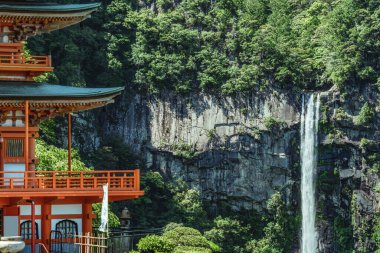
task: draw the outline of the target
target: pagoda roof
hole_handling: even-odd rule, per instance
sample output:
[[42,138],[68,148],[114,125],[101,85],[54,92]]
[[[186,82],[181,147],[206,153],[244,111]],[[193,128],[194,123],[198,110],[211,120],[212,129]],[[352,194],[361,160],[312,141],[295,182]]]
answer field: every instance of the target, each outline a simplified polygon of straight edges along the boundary
[[105,106],[114,102],[114,98],[124,90],[124,87],[102,88],[90,88],[55,85],[44,83],[18,82],[6,82],[2,81],[0,84],[0,120],[6,116],[10,110],[23,110],[25,107],[25,101],[29,100],[30,118],[31,125],[37,126],[41,120],[58,116],[62,116],[71,112],[78,112]]
[[67,4],[45,3],[41,3],[33,1],[17,1],[13,2],[0,0],[0,22],[12,27],[11,32],[15,33],[14,37],[17,39],[13,42],[24,40],[31,36],[45,32],[49,32],[67,27],[68,26],[76,24],[90,17],[94,13],[95,13],[100,5],[100,3],[78,4]]
[[78,87],[58,85],[43,83],[19,82],[3,82],[3,80],[0,84],[0,99],[8,99],[10,100],[15,99],[44,100],[69,99],[67,100],[74,99],[76,100],[81,99],[91,99],[105,97],[113,97],[119,95],[124,89],[124,87],[100,88],[94,88]]
[[62,13],[67,13],[89,11],[95,11],[100,5],[100,3],[80,4],[57,4],[49,3],[27,2],[18,2],[0,1],[0,12],[4,12],[7,11],[11,12],[34,13],[53,13],[57,12]]

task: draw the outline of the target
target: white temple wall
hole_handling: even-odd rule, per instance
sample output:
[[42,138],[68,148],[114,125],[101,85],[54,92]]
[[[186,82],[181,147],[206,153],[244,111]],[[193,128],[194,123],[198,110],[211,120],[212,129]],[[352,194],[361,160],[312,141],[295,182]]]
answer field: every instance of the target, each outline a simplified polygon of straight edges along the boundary
[[[20,208],[20,215],[31,215],[31,205],[21,205],[19,206]],[[41,215],[41,205],[35,205],[35,215]]]
[[[4,173],[4,178],[18,178],[14,180],[13,183],[16,186],[23,186],[24,184],[24,179],[23,181],[24,175],[24,173]],[[15,164],[7,163],[5,164],[4,165],[4,172],[14,172],[25,171],[25,164]],[[9,186],[10,182],[6,180],[4,182],[5,186]]]
[[3,218],[4,226],[3,224],[4,230],[4,236],[13,236],[18,235],[18,226],[19,228],[18,216],[4,216]]
[[59,205],[52,205],[52,215],[63,215],[67,214],[74,215],[81,215],[82,213],[82,204],[61,204]]

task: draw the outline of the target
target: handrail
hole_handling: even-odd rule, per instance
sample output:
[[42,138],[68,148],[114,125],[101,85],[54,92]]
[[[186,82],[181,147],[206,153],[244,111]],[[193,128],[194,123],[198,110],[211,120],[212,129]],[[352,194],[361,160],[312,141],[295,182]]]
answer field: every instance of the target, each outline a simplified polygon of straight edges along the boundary
[[108,183],[110,190],[140,191],[140,174],[138,169],[134,170],[99,171],[18,171],[0,171],[0,190],[22,191],[42,191],[61,190],[82,190],[101,189],[104,184]]

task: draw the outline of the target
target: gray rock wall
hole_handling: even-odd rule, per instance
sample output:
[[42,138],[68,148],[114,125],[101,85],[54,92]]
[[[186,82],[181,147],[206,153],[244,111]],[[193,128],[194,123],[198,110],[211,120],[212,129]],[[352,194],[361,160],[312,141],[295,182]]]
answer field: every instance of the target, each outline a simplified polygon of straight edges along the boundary
[[[84,133],[80,137],[87,148],[98,146],[102,139],[112,134],[119,136],[137,152],[143,156],[147,168],[160,171],[169,179],[183,179],[193,187],[199,189],[202,197],[210,202],[212,207],[218,208],[219,203],[224,202],[236,209],[244,208],[262,210],[269,197],[276,191],[281,190],[286,197],[288,205],[295,209],[299,209],[299,180],[300,176],[299,155],[299,131],[301,95],[274,92],[269,94],[222,97],[200,94],[184,97],[169,94],[157,96],[125,96],[117,100],[115,104],[103,110],[100,116],[92,118],[103,126],[94,134],[83,124]],[[374,252],[374,245],[371,238],[375,213],[379,210],[380,195],[374,189],[380,182],[378,173],[371,170],[373,163],[367,158],[380,152],[379,109],[379,94],[376,86],[368,86],[362,89],[351,91],[349,95],[333,89],[321,93],[321,114],[318,177],[317,183],[319,248],[319,252]],[[366,125],[358,125],[354,123],[365,101],[368,102],[375,113],[371,123]],[[338,238],[344,232],[347,241],[339,242]],[[368,139],[371,143],[365,147],[361,144],[363,139]]]
[[[264,206],[267,199],[277,190],[291,188],[295,181],[292,176],[295,157],[293,150],[297,147],[299,116],[299,108],[295,99],[282,94],[275,93],[267,95],[238,97],[226,97],[216,98],[209,95],[199,94],[188,97],[183,97],[171,95],[156,97],[144,97],[137,95],[130,98],[124,97],[107,115],[106,132],[121,136],[137,152],[141,153],[145,158],[147,168],[162,171],[168,178],[175,179],[183,178],[192,186],[200,190],[203,198],[212,202],[227,201],[235,208],[254,208],[259,210]],[[272,124],[273,129],[268,129],[268,123],[271,119],[276,122]]]

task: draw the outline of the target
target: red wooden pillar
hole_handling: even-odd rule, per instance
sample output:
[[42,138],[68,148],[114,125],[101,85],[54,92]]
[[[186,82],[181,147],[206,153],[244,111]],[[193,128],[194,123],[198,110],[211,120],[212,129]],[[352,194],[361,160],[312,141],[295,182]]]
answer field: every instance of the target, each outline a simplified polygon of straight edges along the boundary
[[25,170],[28,171],[29,167],[29,102],[27,99],[25,102],[25,143],[24,148],[25,148],[24,152],[25,166]]
[[36,241],[36,227],[35,222],[36,224],[35,217],[35,202],[31,200],[30,202],[31,206],[31,238],[31,253],[35,253]]
[[94,214],[93,216],[92,209],[92,204],[89,204],[86,203],[82,204],[82,234],[84,235],[87,233],[92,233],[92,221]]
[[50,234],[51,230],[54,230],[51,227],[51,204],[42,204],[41,207],[41,235],[42,243],[48,248],[50,248]]
[[[29,139],[29,155],[28,159],[31,159],[35,161],[35,140],[32,135],[32,138]],[[35,163],[31,162],[33,163],[29,164],[29,171],[35,171]],[[33,175],[34,177],[34,172]]]

